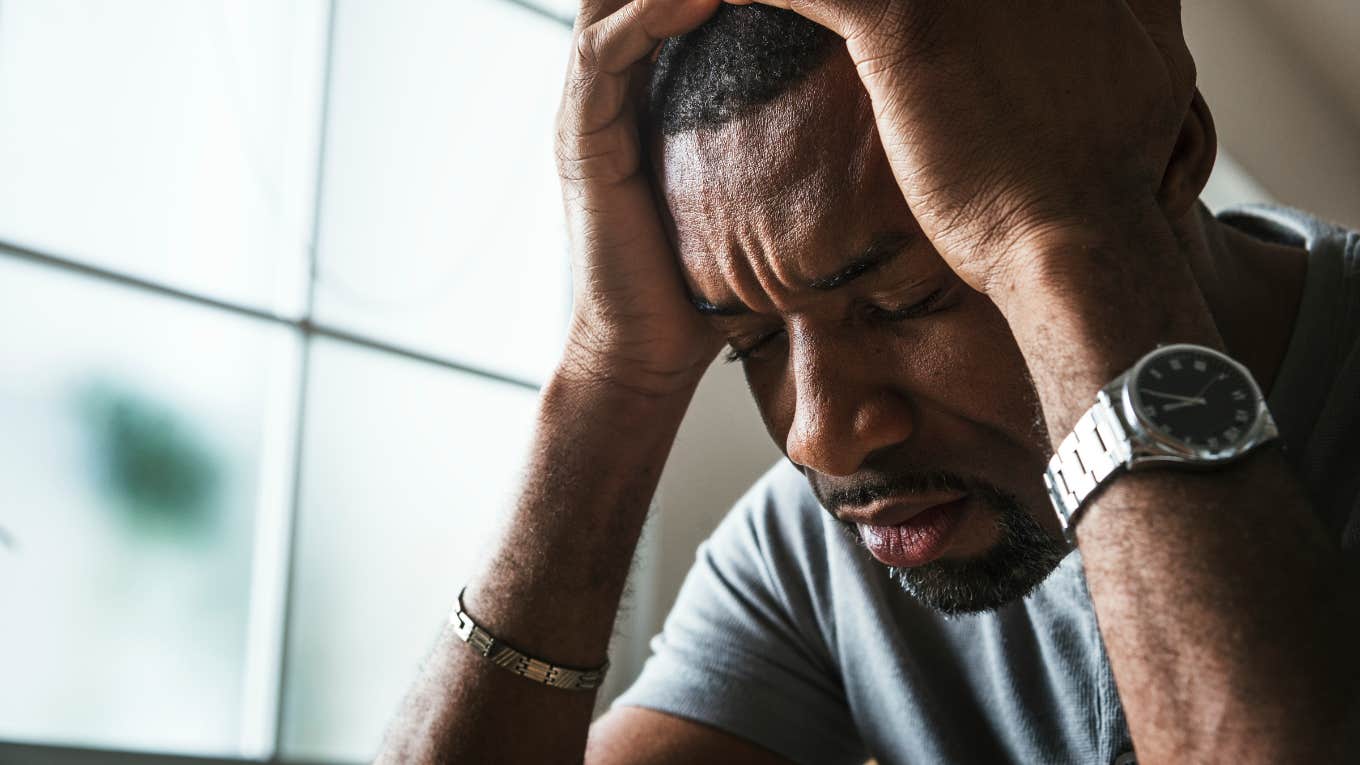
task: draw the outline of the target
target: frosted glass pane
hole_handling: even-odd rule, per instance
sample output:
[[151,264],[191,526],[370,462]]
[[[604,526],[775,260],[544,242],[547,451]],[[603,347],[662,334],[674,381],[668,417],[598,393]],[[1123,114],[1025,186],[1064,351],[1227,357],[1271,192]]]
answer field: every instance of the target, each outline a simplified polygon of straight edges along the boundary
[[306,257],[310,235],[326,20],[324,0],[248,0],[188,2],[181,0],[3,0],[0,8],[0,239],[229,300],[243,301],[293,315],[305,296]]
[[313,347],[296,551],[283,718],[283,753],[291,758],[326,761],[369,761],[447,614],[453,598],[513,498],[533,425],[537,396],[530,390],[319,340]]
[[569,273],[562,208],[552,153],[552,124],[561,89],[570,33],[564,26],[500,0],[401,0],[340,3],[335,20],[335,50],[321,224],[317,314],[321,320],[426,352],[523,377],[541,379],[557,356],[569,306]]
[[297,397],[294,371],[299,350],[290,330],[0,256],[0,554],[0,739],[206,754],[258,754],[257,718],[269,710],[246,692],[259,658],[278,651],[251,631],[252,590],[278,589],[283,582],[258,580],[253,553],[257,532],[285,509],[290,489],[288,413]]
[[574,20],[579,8],[579,0],[526,0],[531,4],[546,11],[559,19],[567,22]]

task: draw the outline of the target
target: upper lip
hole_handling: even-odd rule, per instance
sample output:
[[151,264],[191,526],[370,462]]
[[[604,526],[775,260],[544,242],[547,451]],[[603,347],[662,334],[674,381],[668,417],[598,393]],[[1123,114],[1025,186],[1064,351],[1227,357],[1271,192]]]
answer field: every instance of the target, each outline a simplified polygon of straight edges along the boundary
[[967,492],[931,492],[920,494],[887,498],[862,506],[851,509],[844,509],[839,513],[840,519],[853,523],[874,526],[894,526],[904,523],[923,512],[937,506],[954,502],[967,496]]

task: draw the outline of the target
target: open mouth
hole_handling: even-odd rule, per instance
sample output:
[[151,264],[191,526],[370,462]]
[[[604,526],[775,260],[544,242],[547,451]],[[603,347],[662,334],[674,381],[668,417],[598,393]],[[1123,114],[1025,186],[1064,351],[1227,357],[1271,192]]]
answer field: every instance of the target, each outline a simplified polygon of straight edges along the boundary
[[[953,499],[928,506],[923,509],[903,505],[886,504],[866,520],[856,522],[860,536],[869,552],[882,563],[899,568],[908,568],[922,566],[938,558],[948,546],[966,511],[970,495],[962,494]],[[904,515],[906,519],[893,523],[894,519]]]

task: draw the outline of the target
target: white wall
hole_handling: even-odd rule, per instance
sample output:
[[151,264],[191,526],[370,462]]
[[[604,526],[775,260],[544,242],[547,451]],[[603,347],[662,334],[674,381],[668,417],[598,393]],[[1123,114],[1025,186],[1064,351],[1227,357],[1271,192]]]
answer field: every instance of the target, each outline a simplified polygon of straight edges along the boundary
[[1186,34],[1198,62],[1201,89],[1215,117],[1221,145],[1251,177],[1282,203],[1303,208],[1352,227],[1360,227],[1360,52],[1360,4],[1352,0],[1310,0],[1301,3],[1278,0],[1195,0],[1184,4]]

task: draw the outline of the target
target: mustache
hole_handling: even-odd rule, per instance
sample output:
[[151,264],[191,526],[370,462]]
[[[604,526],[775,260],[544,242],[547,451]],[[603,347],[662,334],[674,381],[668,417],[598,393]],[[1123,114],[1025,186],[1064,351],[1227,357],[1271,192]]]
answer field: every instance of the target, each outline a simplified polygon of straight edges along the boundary
[[862,507],[877,501],[895,497],[932,492],[957,492],[999,494],[999,490],[987,482],[948,471],[937,470],[905,473],[887,477],[875,478],[837,486],[825,491],[825,496],[821,497],[824,507],[833,512],[842,508]]

